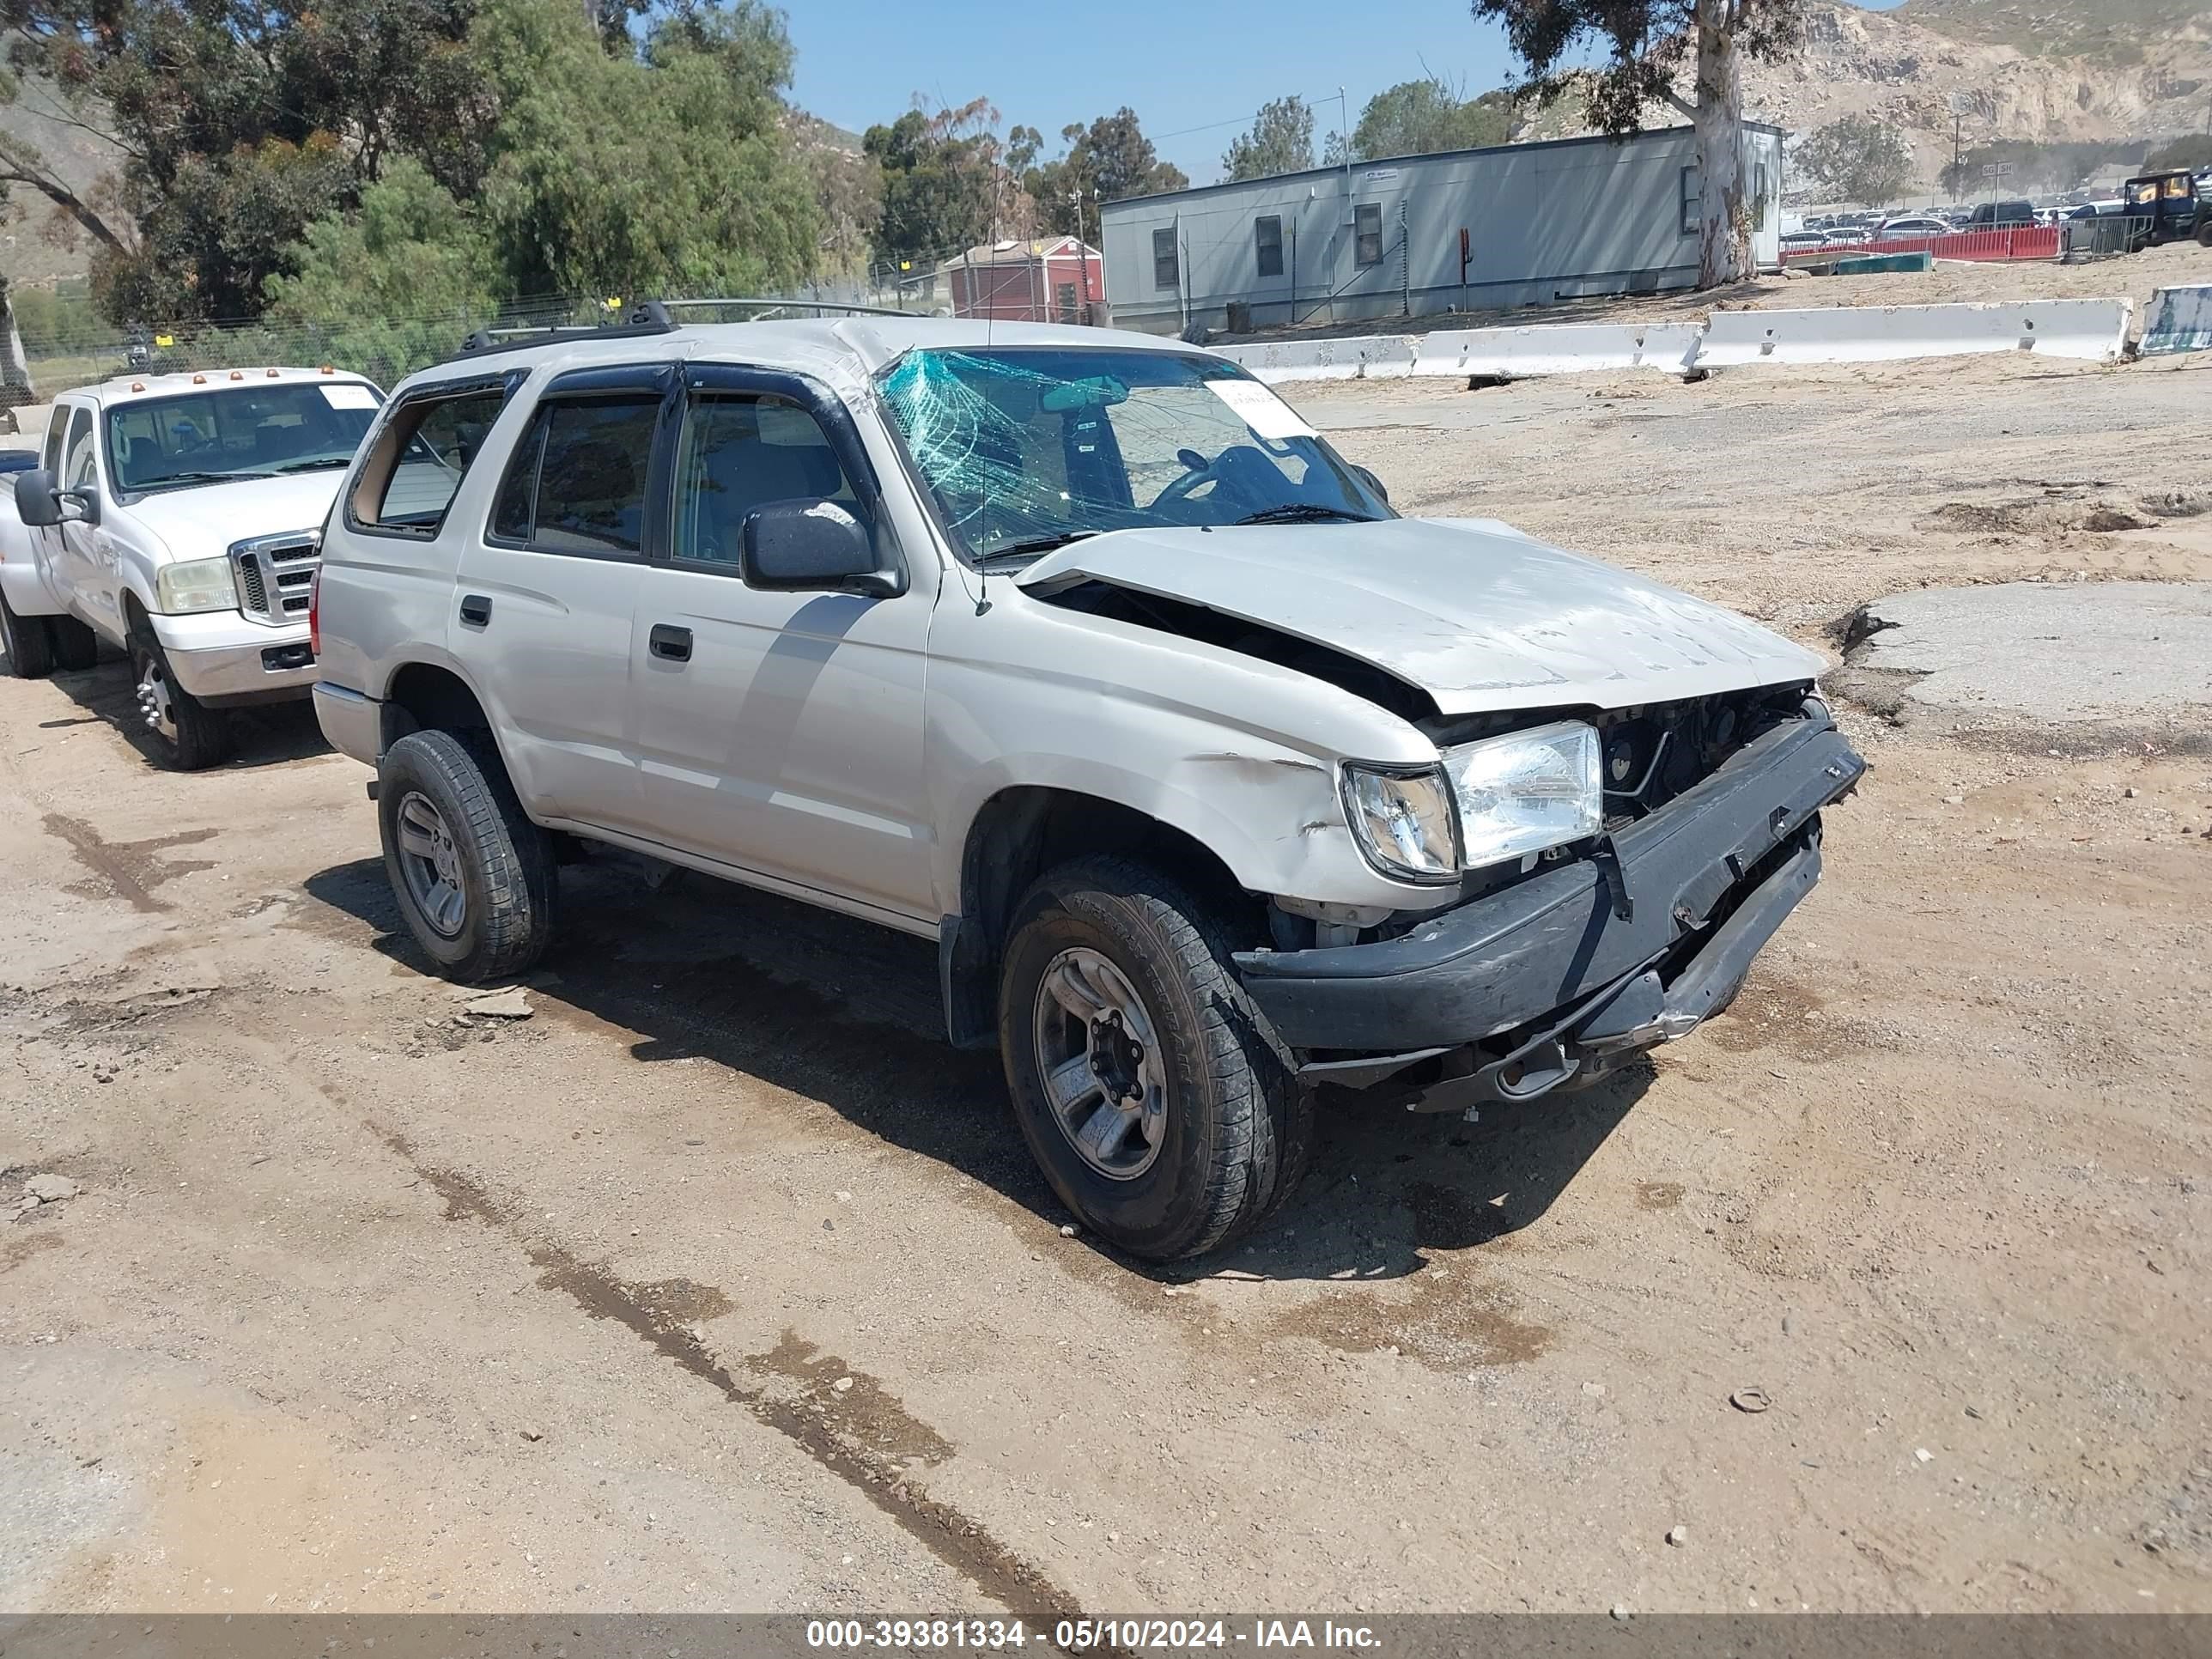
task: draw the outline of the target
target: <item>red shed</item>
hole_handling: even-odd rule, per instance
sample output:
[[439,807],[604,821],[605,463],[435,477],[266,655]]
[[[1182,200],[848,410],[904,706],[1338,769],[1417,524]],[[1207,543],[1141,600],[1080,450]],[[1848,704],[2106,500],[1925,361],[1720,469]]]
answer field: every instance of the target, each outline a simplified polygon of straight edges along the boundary
[[1005,241],[971,247],[948,267],[953,311],[958,317],[1014,321],[1082,323],[1090,317],[1091,305],[1103,300],[1103,262],[1098,251],[1073,236]]

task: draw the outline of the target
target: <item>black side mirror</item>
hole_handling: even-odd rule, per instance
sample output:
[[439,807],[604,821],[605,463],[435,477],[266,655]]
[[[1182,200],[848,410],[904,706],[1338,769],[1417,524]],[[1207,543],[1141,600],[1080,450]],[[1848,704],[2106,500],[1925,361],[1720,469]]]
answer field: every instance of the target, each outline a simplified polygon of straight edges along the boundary
[[100,523],[100,514],[97,489],[56,489],[50,471],[36,467],[17,475],[15,491],[19,518],[27,526],[53,527],[66,522]]
[[1351,466],[1353,472],[1385,505],[1389,504],[1389,498],[1387,489],[1377,475],[1368,468],[1355,464]]
[[848,592],[867,597],[890,597],[904,591],[903,575],[885,570],[877,556],[868,529],[848,509],[835,501],[797,499],[767,503],[747,516],[742,529],[741,569],[746,584],[763,590]]

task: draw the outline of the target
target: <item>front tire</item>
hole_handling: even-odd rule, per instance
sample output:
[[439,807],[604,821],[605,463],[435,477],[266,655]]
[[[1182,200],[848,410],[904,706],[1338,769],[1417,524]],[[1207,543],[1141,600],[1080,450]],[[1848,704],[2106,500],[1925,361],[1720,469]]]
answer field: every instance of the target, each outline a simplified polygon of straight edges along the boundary
[[1091,1231],[1133,1255],[1159,1262],[1194,1255],[1225,1244],[1271,1212],[1295,1185],[1310,1154],[1314,1110],[1289,1054],[1231,971],[1228,943],[1208,911],[1159,871],[1126,860],[1103,856],[1079,860],[1047,873],[1022,902],[1008,941],[1000,988],[1000,1046],[1018,1126],[1053,1188]]
[[380,763],[378,799],[380,826],[388,878],[410,931],[444,976],[471,984],[526,972],[541,957],[551,937],[557,884],[553,838],[526,815],[489,739],[433,730],[413,732],[391,745]]
[[142,637],[132,641],[131,659],[139,715],[155,758],[164,769],[185,773],[205,769],[228,757],[234,746],[234,729],[229,714],[207,707],[177,684],[158,645]]
[[0,597],[0,646],[4,646],[9,673],[17,678],[31,679],[45,678],[55,666],[52,619],[45,617],[21,617]]

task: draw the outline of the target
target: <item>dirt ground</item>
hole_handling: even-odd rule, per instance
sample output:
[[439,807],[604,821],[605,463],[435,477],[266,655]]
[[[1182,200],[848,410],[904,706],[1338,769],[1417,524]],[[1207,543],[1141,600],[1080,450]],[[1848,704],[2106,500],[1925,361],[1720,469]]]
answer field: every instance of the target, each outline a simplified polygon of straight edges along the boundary
[[[1067,1611],[1566,1609],[2212,1610],[2212,762],[2151,732],[2100,746],[1937,739],[1844,708],[1873,772],[1830,819],[1828,871],[1728,1014],[1601,1089],[1458,1123],[1348,1107],[1332,1115],[1314,1176],[1275,1226],[1195,1273],[1148,1274],[1075,1239],[1013,1134],[995,1062],[941,1045],[928,947],[684,877],[656,890],[612,866],[569,872],[563,934],[520,1023],[472,1016],[398,936],[359,767],[327,751],[304,715],[259,720],[238,764],[192,778],[153,771],[125,737],[124,672],[0,684],[0,1216],[38,1172],[83,1189],[0,1225],[0,1609]],[[2212,367],[2060,369],[2012,361],[1465,390],[1438,384],[1292,389],[1408,510],[1495,516],[1733,604],[1817,645],[1861,602],[1928,582],[2212,577]],[[2089,529],[2101,507],[2143,527]]]
[[2153,291],[2159,287],[2212,283],[2212,250],[2189,241],[2066,265],[2054,261],[1938,261],[1930,271],[1881,273],[1842,276],[1767,275],[1723,290],[1571,301],[1549,305],[1347,320],[1332,319],[1324,308],[1294,328],[1270,328],[1243,335],[1217,334],[1213,343],[1306,337],[1425,333],[1435,329],[1585,323],[1704,320],[1712,310],[1897,305],[2127,296],[2134,300],[2138,334]]

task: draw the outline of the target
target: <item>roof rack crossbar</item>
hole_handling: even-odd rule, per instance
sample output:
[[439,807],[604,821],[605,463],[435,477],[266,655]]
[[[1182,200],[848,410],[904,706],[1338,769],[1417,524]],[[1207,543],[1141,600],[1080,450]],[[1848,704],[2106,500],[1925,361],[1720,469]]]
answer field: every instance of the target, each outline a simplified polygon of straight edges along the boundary
[[662,334],[677,327],[662,302],[646,300],[623,309],[620,323],[576,326],[562,325],[514,325],[488,327],[472,331],[463,340],[459,355],[465,356],[507,348],[522,343],[547,343],[567,340]]
[[843,301],[781,296],[725,296],[718,297],[665,300],[648,302],[666,311],[740,306],[813,313],[817,318],[825,312],[913,318],[918,313],[911,311]]

